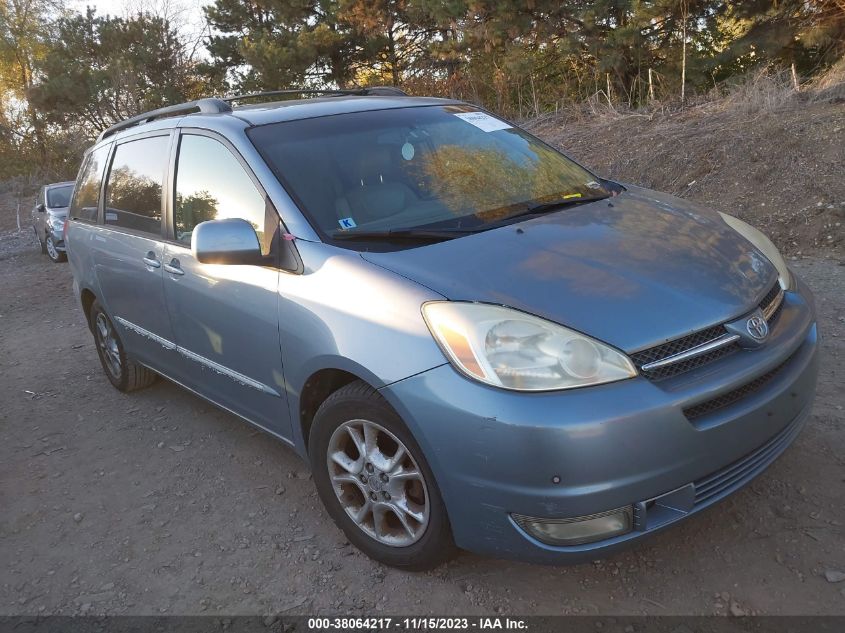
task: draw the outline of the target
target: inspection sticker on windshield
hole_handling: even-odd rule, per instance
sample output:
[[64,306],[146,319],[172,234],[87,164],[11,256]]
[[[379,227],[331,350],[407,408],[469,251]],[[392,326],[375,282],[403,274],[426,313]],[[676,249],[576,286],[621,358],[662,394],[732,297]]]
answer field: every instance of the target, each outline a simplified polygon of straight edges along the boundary
[[342,229],[346,230],[347,229],[355,228],[357,225],[351,216],[347,218],[339,219],[339,223]]
[[506,122],[498,119],[482,112],[466,112],[462,113],[454,113],[455,116],[465,121],[486,132],[491,132],[499,130],[512,128],[512,126]]

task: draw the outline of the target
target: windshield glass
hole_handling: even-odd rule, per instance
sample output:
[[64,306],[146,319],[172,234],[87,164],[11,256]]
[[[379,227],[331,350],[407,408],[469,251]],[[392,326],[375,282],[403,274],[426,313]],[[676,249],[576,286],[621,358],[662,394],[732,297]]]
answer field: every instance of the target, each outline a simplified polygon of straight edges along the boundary
[[47,203],[50,208],[65,207],[69,206],[69,202],[73,189],[73,185],[66,185],[64,186],[52,188],[47,191]]
[[248,132],[252,141],[322,237],[331,239],[342,231],[361,232],[415,229],[480,229],[526,212],[531,206],[560,200],[568,203],[602,198],[609,195],[595,176],[529,134],[472,107],[448,105],[361,112],[278,123],[255,127]]

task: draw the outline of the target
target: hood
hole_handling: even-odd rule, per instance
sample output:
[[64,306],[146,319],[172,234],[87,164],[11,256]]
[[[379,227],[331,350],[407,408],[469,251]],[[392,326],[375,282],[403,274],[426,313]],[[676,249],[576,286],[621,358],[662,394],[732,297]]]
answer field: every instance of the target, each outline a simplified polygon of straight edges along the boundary
[[778,278],[775,267],[745,239],[725,224],[717,213],[669,195],[633,187],[615,198],[570,208],[508,226],[448,241],[403,251],[361,254],[365,259],[415,281],[452,300],[475,301],[505,305],[554,321],[630,352],[649,347],[738,317],[754,308]]
[[59,219],[63,219],[67,217],[68,211],[68,207],[56,207],[48,209],[49,214],[52,218]]

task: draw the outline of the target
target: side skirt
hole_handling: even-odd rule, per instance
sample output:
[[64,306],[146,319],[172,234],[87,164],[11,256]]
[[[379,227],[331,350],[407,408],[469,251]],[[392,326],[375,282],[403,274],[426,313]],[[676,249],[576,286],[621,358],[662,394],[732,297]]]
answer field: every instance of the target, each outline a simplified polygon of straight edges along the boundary
[[196,396],[233,415],[261,430],[291,447],[298,456],[302,457],[297,450],[293,441],[268,428],[221,404],[212,399],[205,396],[190,387],[171,377],[157,369],[144,363],[140,363],[152,371]]

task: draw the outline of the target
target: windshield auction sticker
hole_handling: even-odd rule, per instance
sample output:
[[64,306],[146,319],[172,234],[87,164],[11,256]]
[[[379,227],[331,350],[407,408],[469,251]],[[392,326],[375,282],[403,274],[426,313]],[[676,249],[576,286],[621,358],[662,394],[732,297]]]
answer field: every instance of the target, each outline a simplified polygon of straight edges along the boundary
[[465,121],[486,132],[491,132],[499,130],[512,128],[512,126],[506,122],[491,116],[483,112],[461,112],[453,115]]

